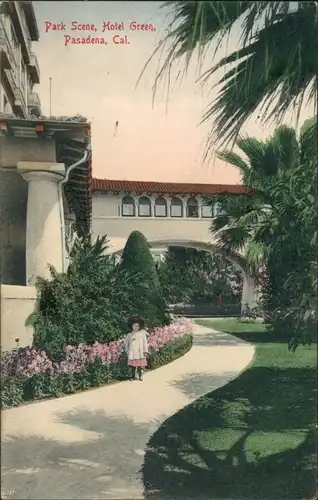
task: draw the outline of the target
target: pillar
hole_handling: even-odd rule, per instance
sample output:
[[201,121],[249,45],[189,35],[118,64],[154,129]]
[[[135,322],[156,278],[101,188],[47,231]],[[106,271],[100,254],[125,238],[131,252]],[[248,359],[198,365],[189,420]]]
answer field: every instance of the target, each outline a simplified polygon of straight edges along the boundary
[[246,307],[246,306],[250,308],[251,309],[256,306],[256,297],[255,282],[254,278],[245,272],[244,274],[243,283],[243,287],[241,305],[241,310],[242,314],[243,312]]
[[33,284],[38,276],[46,278],[50,278],[50,273],[48,268],[48,264],[53,265],[59,273],[63,270],[63,249],[62,245],[65,245],[62,232],[63,214],[63,206],[60,206],[58,183],[65,177],[65,166],[61,163],[25,162],[18,162],[18,170],[22,176],[28,183],[27,219],[26,222],[26,285]]

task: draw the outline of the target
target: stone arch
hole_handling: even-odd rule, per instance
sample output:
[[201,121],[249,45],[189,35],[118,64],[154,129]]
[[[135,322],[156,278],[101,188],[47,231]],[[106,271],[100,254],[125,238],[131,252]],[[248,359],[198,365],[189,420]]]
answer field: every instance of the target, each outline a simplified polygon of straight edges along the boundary
[[216,244],[209,242],[190,240],[167,239],[169,240],[152,240],[148,241],[150,247],[157,248],[166,248],[169,246],[176,246],[188,248],[192,248],[209,252],[219,252],[228,260],[239,267],[243,275],[243,288],[241,302],[241,312],[247,306],[251,308],[255,307],[255,284],[254,279],[248,269],[247,263],[243,256],[235,252],[227,252],[222,249]]
[[[156,249],[164,248],[164,249],[170,246],[176,246],[188,248],[192,248],[209,252],[219,252],[231,262],[239,267],[243,275],[243,288],[241,302],[241,312],[247,306],[251,308],[255,307],[256,299],[255,281],[249,270],[244,256],[236,252],[227,252],[220,248],[216,243],[208,241],[189,240],[187,239],[161,238],[163,239],[148,239],[149,246]],[[126,243],[126,238],[118,238],[116,239],[112,239],[112,252],[120,255]]]

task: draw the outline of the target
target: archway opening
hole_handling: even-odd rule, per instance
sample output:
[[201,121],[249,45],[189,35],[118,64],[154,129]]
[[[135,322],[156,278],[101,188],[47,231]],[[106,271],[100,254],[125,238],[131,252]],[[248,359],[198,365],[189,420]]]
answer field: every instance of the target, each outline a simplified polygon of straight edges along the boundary
[[169,305],[170,310],[176,313],[200,317],[209,316],[239,316],[241,312],[241,301],[243,285],[243,274],[239,266],[225,258],[220,252],[177,246],[169,246],[162,254],[157,251],[156,260],[157,271],[164,295]]
[[[246,307],[253,308],[255,305],[255,290],[254,279],[250,274],[245,260],[242,255],[234,252],[228,253],[221,249],[213,243],[200,241],[178,240],[169,239],[164,241],[148,241],[156,259],[160,261],[168,248],[173,247],[188,249],[193,249],[206,256],[209,255],[215,256],[214,261],[225,268],[223,274],[227,275],[227,279],[231,279],[231,274],[234,281],[240,281],[240,283],[233,283],[235,298],[230,299],[228,293],[224,293],[224,286],[222,287],[220,281],[212,293],[211,302],[211,307],[222,307],[224,315],[231,315],[236,316],[242,313]],[[187,263],[183,263],[182,272],[179,278],[176,277],[176,281],[181,279],[187,272]],[[206,278],[213,279],[213,272]],[[202,268],[200,272],[205,272]],[[210,260],[205,258],[203,261]]]
[[[201,241],[179,240],[170,239],[168,240],[148,240],[152,253],[157,264],[157,269],[165,260],[165,255],[169,247],[172,247],[195,250],[206,256],[209,255],[215,256],[214,260],[214,264],[223,266],[223,277],[230,281],[232,273],[233,286],[232,297],[229,296],[229,291],[222,286],[222,280],[217,281],[213,275],[213,269],[210,269],[210,273],[206,278],[207,283],[214,279],[215,283],[214,289],[212,282],[210,298],[207,293],[201,293],[201,314],[195,314],[198,316],[212,315],[221,316],[239,316],[247,307],[251,308],[255,307],[255,301],[256,295],[255,290],[254,279],[250,274],[245,260],[243,256],[235,252],[228,253],[221,249],[214,243]],[[188,273],[188,264],[186,261],[181,267],[181,272],[179,276],[175,276],[174,279],[177,284],[181,282]],[[197,277],[201,279],[205,271],[204,269],[198,269]],[[181,314],[185,313],[189,316],[189,307],[187,309],[176,311]],[[119,256],[123,249],[114,252]],[[204,296],[207,300],[207,308],[204,303]],[[165,293],[167,300],[170,293]],[[203,258],[202,260],[205,261],[210,259]],[[200,260],[200,253],[197,258]],[[189,306],[189,301],[187,301],[187,306]]]

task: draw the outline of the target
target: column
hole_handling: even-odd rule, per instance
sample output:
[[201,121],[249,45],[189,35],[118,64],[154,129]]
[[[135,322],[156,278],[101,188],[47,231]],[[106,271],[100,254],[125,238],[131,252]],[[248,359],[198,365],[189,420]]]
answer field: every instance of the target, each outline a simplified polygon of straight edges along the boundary
[[22,176],[28,183],[27,219],[26,224],[26,281],[27,285],[33,284],[38,276],[49,278],[51,277],[47,264],[53,265],[59,273],[63,270],[64,241],[62,232],[63,222],[63,205],[59,195],[58,184],[65,176],[65,166],[61,163],[31,162],[18,162],[18,170]]
[[241,306],[241,312],[243,312],[246,306],[250,308],[251,309],[256,306],[256,300],[255,285],[254,278],[245,272],[244,274],[243,285],[242,297]]

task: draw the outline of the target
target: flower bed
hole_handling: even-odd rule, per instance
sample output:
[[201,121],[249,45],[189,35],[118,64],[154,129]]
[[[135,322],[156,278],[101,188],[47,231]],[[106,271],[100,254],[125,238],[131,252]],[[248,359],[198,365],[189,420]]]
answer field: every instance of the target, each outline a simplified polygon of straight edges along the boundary
[[[124,351],[124,340],[123,338],[108,344],[96,343],[92,345],[81,344],[77,346],[67,346],[62,361],[58,363],[53,363],[44,352],[33,348],[16,348],[9,352],[1,353],[1,408],[8,408],[19,405],[24,402],[51,397],[56,397],[99,386],[117,380],[122,380],[130,376]],[[163,365],[186,353],[192,347],[192,339],[193,325],[192,321],[185,318],[177,318],[168,326],[157,328],[149,333],[149,351],[148,368],[152,369]]]

